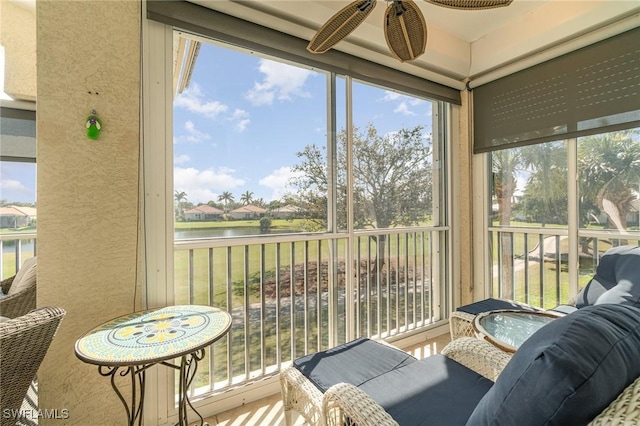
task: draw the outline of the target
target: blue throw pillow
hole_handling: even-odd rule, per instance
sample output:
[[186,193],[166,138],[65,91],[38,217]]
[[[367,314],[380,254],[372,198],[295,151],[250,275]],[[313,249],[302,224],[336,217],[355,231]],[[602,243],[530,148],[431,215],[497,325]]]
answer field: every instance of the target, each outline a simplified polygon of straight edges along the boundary
[[498,378],[495,384],[479,403],[466,425],[510,425],[526,426],[549,425],[585,425],[600,413],[628,386],[640,375],[640,308],[621,305],[604,304],[586,307],[552,322],[541,328],[520,347]]
[[640,246],[619,246],[608,250],[600,260],[594,276],[578,294],[576,298],[576,307],[580,308],[591,305],[603,303],[620,303],[632,306],[640,306]]

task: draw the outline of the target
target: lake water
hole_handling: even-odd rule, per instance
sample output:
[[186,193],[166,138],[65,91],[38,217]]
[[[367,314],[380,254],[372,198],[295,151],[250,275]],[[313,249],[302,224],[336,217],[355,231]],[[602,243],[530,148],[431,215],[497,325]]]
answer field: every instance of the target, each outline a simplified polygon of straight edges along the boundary
[[[4,254],[11,253],[15,253],[16,247],[16,240],[12,241],[3,241],[2,246],[2,253]],[[22,252],[33,252],[34,248],[34,242],[33,238],[28,240],[22,240],[21,248]]]
[[299,233],[301,231],[297,229],[282,229],[272,230],[265,233],[260,231],[260,227],[230,227],[228,228],[189,229],[176,229],[174,233],[174,237],[176,240],[200,238],[212,238],[231,237],[250,236],[274,234]]
[[[201,238],[210,238],[233,237],[273,234],[299,233],[300,229],[281,229],[275,230],[265,233],[261,233],[259,227],[230,227],[228,228],[190,229],[176,229],[174,233],[174,239],[179,240]],[[15,253],[16,241],[4,241],[2,249],[3,254],[11,253]],[[22,252],[33,252],[34,246],[34,239],[22,240]]]

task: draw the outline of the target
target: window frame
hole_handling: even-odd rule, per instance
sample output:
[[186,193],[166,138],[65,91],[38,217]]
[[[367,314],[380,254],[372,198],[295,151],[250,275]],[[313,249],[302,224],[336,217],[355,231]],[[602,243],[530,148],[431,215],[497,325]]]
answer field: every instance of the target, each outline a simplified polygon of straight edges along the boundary
[[[173,257],[174,249],[173,226],[173,122],[172,118],[173,100],[173,33],[182,30],[151,20],[143,20],[144,43],[143,70],[143,172],[145,248],[144,305],[148,307],[164,306],[173,303],[174,286],[173,281]],[[450,197],[446,197],[448,184],[451,180],[450,151],[446,148],[455,128],[451,121],[451,104],[436,100],[437,110],[433,114],[433,143],[440,146],[445,151],[439,152],[438,167],[433,168],[445,182],[445,188],[436,188],[441,191],[437,196],[434,187],[434,218],[438,209],[438,223],[433,227],[439,236],[434,243],[433,251],[440,254],[432,266],[438,277],[437,289],[434,293],[440,322],[433,326],[444,328],[450,304],[452,266],[449,260],[451,255]],[[165,369],[153,369],[146,374],[152,390],[146,395],[145,421],[153,423],[165,423],[176,417],[171,403],[173,395],[173,375]],[[250,383],[235,391],[230,398],[216,397],[207,397],[197,403],[198,409],[205,415],[210,411],[218,411],[236,406],[238,402],[231,402],[235,398],[252,399],[265,393],[264,388],[277,386],[277,380],[270,378],[260,384]],[[328,73],[332,81],[327,90],[329,101],[328,124],[328,147],[335,146],[336,140],[335,97],[336,73]],[[352,226],[346,232],[340,232],[335,226],[336,220],[330,221],[333,225],[332,235],[341,235],[353,239],[357,234]],[[347,111],[351,108],[351,88],[347,84]],[[348,324],[347,335],[353,334],[353,320]],[[347,130],[351,129],[350,111],[347,113]],[[352,242],[346,259],[353,258]],[[353,203],[349,203],[349,214],[353,214]],[[353,77],[346,74],[346,79],[349,83]]]

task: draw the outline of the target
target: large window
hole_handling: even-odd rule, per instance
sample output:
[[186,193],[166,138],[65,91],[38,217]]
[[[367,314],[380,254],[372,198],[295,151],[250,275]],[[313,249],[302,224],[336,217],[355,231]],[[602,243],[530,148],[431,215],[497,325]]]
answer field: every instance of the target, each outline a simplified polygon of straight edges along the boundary
[[[327,230],[327,79],[327,74],[227,47],[203,42],[187,88],[174,99],[174,190],[176,239],[235,237]],[[313,185],[299,178],[305,173],[313,178]]]
[[[173,54],[182,50],[196,52],[186,63],[174,56],[174,92],[163,96],[171,98],[172,130],[163,152],[150,136],[146,158],[169,158],[147,163],[147,194],[161,187],[160,172],[168,176],[164,206],[153,207],[154,197],[147,198],[148,229],[169,230],[173,247],[167,247],[166,286],[151,290],[166,295],[166,304],[209,304],[229,311],[234,319],[229,335],[214,344],[202,362],[192,386],[193,395],[206,395],[274,374],[286,362],[359,336],[401,338],[431,326],[445,324],[449,270],[447,259],[449,232],[446,208],[447,157],[445,120],[448,104],[374,82],[229,44],[173,31]],[[149,232],[152,247],[162,247],[162,238]]]
[[[356,81],[353,85],[354,101],[353,130],[354,221],[355,229],[386,228],[438,223],[432,218],[433,206],[433,128],[432,113],[437,107],[433,102]],[[345,147],[346,132],[341,132],[338,137]]]
[[491,195],[489,230],[491,267],[483,278],[491,278],[493,295],[516,299],[550,308],[560,303],[567,303],[592,275],[602,253],[613,245],[638,244],[640,237],[638,224],[640,157],[639,143],[640,109],[637,96],[640,80],[637,71],[640,51],[632,41],[640,35],[640,30],[635,28],[477,87],[473,92],[474,114],[474,153],[488,152]]
[[33,111],[2,107],[0,113],[0,137],[2,141],[0,148],[0,249],[2,255],[2,261],[0,265],[0,280],[15,274],[24,260],[36,254],[36,232],[37,212],[36,203],[35,112]]
[[[492,242],[492,256],[494,268],[492,291],[495,296],[514,298],[549,308],[561,303],[570,303],[570,285],[577,289],[583,287],[593,274],[602,253],[613,246],[640,243],[640,129],[630,129],[553,142],[491,152],[491,223],[489,228]],[[575,283],[571,282],[571,256],[575,256],[579,265]],[[572,234],[578,236],[576,245],[570,244]]]
[[[351,244],[364,269],[357,273],[365,286],[357,292],[368,293],[358,308],[366,318],[360,318],[364,334],[389,334],[403,323],[432,321],[432,309],[425,310],[420,296],[415,307],[405,296],[395,294],[400,276],[409,278],[416,289],[433,296],[430,288],[435,269],[430,266],[432,251],[444,241],[425,234],[401,234],[394,230],[406,228],[418,229],[447,223],[434,207],[434,187],[446,181],[444,168],[432,166],[443,157],[442,139],[434,133],[442,104],[336,74],[324,72],[219,43],[193,40],[177,32],[176,43],[198,43],[198,60],[182,66],[192,67],[183,90],[174,97],[173,173],[174,237],[181,247],[194,241],[213,240],[211,250],[176,251],[174,267],[174,292],[176,302],[220,303],[229,308],[266,299],[264,287],[251,290],[251,283],[270,286],[277,275],[290,274],[290,270],[305,269],[311,261],[321,269],[337,269],[324,275],[307,270],[299,284],[304,287],[313,281],[316,288],[327,289],[344,268]],[[287,247],[284,259],[274,255],[273,238],[263,245],[240,245],[237,241],[287,234],[339,234],[365,232],[355,240],[328,240],[306,248]],[[371,311],[379,310],[376,303],[387,304],[388,323],[371,328]],[[345,338],[346,318],[336,331]],[[228,288],[211,289],[212,284],[226,282]],[[307,289],[292,289],[302,295]],[[329,342],[327,334],[318,341]]]

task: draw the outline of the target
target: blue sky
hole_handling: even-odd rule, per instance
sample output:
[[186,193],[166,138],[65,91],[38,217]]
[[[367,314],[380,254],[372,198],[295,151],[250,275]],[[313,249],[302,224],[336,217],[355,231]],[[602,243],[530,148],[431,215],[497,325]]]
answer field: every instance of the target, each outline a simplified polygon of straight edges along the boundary
[[32,163],[0,162],[0,198],[12,202],[19,202],[34,203],[36,200],[36,164]]
[[[295,155],[309,144],[326,145],[326,75],[322,72],[296,67],[262,58],[257,55],[203,43],[192,76],[190,86],[174,99],[174,189],[186,192],[188,201],[196,204],[214,200],[224,191],[230,191],[238,202],[244,191],[254,192],[253,198],[262,198],[267,202],[281,197],[288,189],[286,185],[291,175],[291,167],[300,161]],[[370,122],[374,122],[380,134],[390,133],[404,127],[411,128],[423,124],[426,134],[431,133],[431,103],[360,83],[353,83],[354,124],[363,128]],[[1,162],[0,167],[0,198],[13,202],[36,202],[36,169],[34,164],[27,164]],[[345,84],[342,78],[338,86],[338,129],[345,126]]]
[[[176,97],[174,103],[174,189],[186,192],[188,200],[195,204],[215,200],[222,191],[230,191],[237,201],[245,191],[252,191],[254,198],[262,198],[267,202],[280,197],[287,189],[286,184],[291,175],[291,166],[300,162],[296,154],[309,144],[324,146],[326,142],[326,77],[324,73],[272,61],[256,55],[203,43],[188,88]],[[384,134],[404,127],[425,126],[425,133],[431,133],[431,103],[359,83],[354,85],[354,124],[363,127],[370,122],[374,122],[380,134]],[[338,89],[338,127],[344,127],[345,119],[344,80]]]

